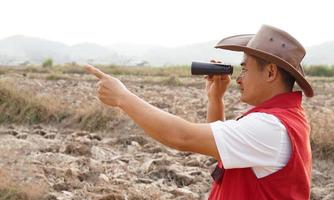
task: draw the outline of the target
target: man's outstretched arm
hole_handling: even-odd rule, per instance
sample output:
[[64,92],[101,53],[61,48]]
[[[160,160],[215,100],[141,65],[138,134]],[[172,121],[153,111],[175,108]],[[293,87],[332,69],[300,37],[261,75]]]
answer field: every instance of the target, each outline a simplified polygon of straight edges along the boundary
[[119,107],[125,112],[149,135],[156,140],[170,147],[183,151],[189,151],[211,156],[219,160],[219,155],[210,126],[209,124],[200,124],[192,123],[174,115],[170,114],[151,105],[132,93],[117,79],[102,72],[93,66],[87,65],[86,70],[100,79],[98,89],[98,96],[101,102],[107,105]]
[[166,145],[179,150],[195,152],[211,156],[217,158],[219,156],[209,124],[198,124],[189,122],[179,117],[166,112],[151,105],[134,94],[131,94],[121,103],[120,108],[128,114],[140,127],[144,129],[146,133],[156,140]]

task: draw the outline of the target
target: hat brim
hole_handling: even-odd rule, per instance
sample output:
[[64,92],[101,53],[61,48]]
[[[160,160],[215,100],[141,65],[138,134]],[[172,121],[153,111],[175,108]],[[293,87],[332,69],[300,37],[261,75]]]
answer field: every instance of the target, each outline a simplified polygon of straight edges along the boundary
[[[215,47],[215,48],[219,48],[234,51],[241,51],[246,53],[247,54],[256,56],[276,64],[291,74],[295,79],[297,83],[303,91],[305,95],[305,96],[310,97],[314,96],[314,92],[310,84],[305,78],[303,74],[302,74],[298,71],[290,64],[284,60],[279,57],[269,53],[256,49],[248,47],[247,46],[248,42],[251,40],[254,35],[255,34],[245,34],[243,35],[237,35],[226,38],[225,38],[218,43]],[[298,66],[302,69],[303,69],[302,66]]]

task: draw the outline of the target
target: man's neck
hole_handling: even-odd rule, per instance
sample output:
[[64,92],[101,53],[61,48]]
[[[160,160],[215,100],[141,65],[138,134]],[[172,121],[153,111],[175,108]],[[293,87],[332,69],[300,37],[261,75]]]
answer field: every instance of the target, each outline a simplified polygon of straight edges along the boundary
[[262,98],[259,99],[256,105],[259,105],[268,100],[271,99],[276,96],[283,93],[291,92],[292,91],[285,88],[281,87],[278,88],[274,88],[274,89],[272,88],[267,91],[262,93]]

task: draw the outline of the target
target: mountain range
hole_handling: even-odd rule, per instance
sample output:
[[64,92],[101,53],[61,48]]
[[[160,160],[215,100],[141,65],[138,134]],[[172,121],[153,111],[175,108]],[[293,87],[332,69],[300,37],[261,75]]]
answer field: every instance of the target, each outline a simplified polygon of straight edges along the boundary
[[[228,64],[239,64],[243,53],[232,52],[213,48],[218,40],[175,47],[167,47],[155,45],[116,44],[106,46],[90,43],[84,43],[70,46],[63,43],[38,38],[16,35],[0,40],[0,65],[7,65],[32,64],[41,64],[45,59],[50,58],[56,63],[60,64],[72,62],[87,62],[95,64],[135,65],[149,65],[156,66],[179,65],[187,65],[194,61],[208,61],[211,59],[221,60]],[[307,53],[302,64],[311,65],[319,65],[323,64],[334,65],[334,41],[321,44],[308,47],[306,47]]]

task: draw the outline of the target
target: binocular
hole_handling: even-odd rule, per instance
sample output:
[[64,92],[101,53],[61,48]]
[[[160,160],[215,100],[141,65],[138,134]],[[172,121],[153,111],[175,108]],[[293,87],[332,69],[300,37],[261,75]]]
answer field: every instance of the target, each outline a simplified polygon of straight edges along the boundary
[[194,75],[217,75],[228,74],[232,74],[233,72],[233,66],[219,63],[212,63],[196,62],[192,62],[191,67],[191,74]]

